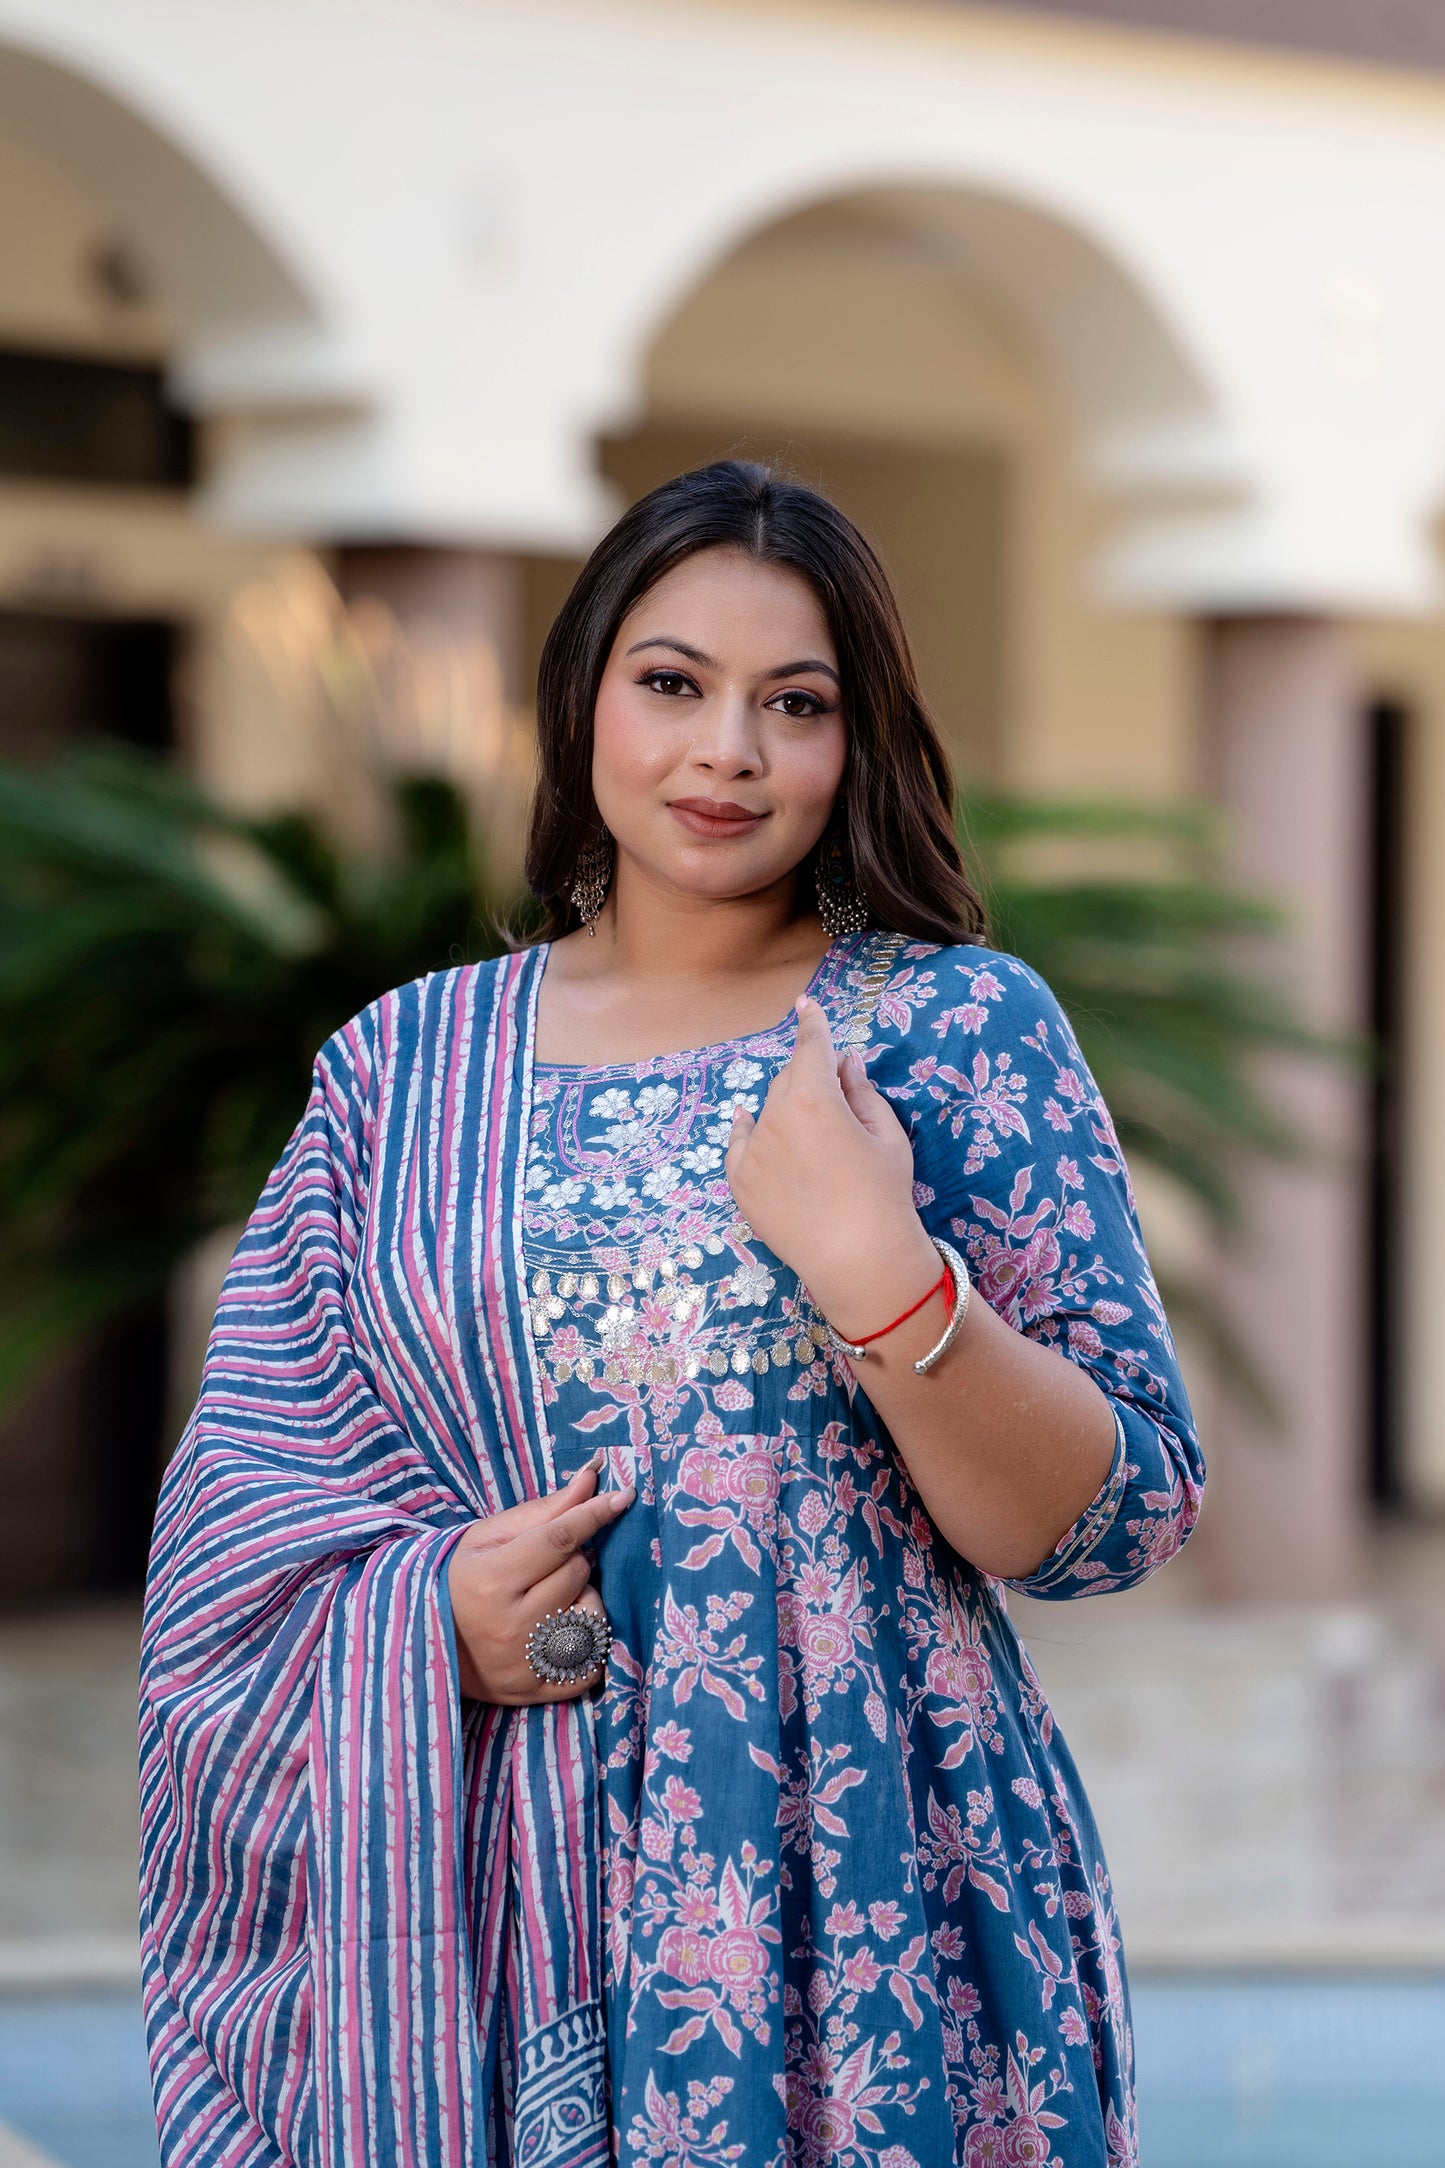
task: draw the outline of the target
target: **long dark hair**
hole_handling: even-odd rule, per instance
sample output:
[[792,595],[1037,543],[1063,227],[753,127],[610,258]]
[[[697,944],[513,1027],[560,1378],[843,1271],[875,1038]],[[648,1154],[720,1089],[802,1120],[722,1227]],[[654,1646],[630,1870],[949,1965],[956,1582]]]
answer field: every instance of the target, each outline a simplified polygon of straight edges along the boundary
[[527,882],[544,907],[541,938],[554,939],[580,923],[569,897],[579,854],[601,827],[591,784],[593,717],[599,683],[622,619],[663,576],[691,555],[717,546],[740,550],[756,561],[786,566],[807,580],[824,610],[838,657],[849,754],[839,804],[856,882],[873,926],[946,945],[986,939],[985,907],[965,872],[954,833],[951,766],[921,694],[897,602],[879,560],[859,530],[825,496],[767,467],[729,458],[668,480],[629,508],[593,550],[552,627],[541,657],[538,690],[539,771],[525,862]]

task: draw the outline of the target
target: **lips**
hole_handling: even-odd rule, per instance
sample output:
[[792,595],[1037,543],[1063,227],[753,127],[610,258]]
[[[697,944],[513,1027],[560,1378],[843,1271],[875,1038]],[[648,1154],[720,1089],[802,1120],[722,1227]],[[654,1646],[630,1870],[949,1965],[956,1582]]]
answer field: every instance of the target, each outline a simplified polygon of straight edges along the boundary
[[736,838],[749,833],[759,825],[767,815],[730,801],[716,801],[708,798],[694,797],[669,802],[669,810],[689,832],[697,836],[718,839]]

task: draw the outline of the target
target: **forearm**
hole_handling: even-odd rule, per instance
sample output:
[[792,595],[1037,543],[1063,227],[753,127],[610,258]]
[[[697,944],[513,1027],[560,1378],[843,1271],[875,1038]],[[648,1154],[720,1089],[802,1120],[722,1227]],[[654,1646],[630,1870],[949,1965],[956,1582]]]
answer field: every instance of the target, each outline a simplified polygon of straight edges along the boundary
[[[950,1544],[980,1570],[1010,1579],[1030,1575],[1099,1492],[1109,1473],[1115,1442],[1114,1415],[1103,1392],[1083,1368],[1013,1330],[974,1292],[959,1337],[934,1368],[920,1378],[911,1365],[938,1342],[948,1320],[945,1293],[939,1292],[912,1318],[871,1346],[855,1367],[860,1384],[890,1432],[927,1511]],[[937,1256],[919,1222],[877,1256],[875,1269],[848,1289],[813,1292],[840,1333],[871,1331],[908,1307],[937,1271]]]

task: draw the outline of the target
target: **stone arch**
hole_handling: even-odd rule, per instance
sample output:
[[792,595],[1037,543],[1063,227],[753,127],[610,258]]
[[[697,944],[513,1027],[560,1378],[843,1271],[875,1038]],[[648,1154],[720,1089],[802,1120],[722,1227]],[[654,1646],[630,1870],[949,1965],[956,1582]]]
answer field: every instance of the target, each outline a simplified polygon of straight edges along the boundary
[[131,93],[108,86],[68,55],[62,60],[21,41],[7,28],[0,38],[0,131],[57,168],[108,217],[142,256],[178,327],[174,369],[187,395],[200,405],[223,403],[228,393],[254,388],[264,396],[265,379],[278,353],[294,359],[321,328],[322,312],[313,286],[276,236],[213,173],[204,155],[151,115]]
[[767,235],[781,239],[830,221],[887,248],[922,255],[993,291],[1043,357],[1068,400],[1085,460],[1101,479],[1127,489],[1237,489],[1246,473],[1213,372],[1144,267],[1074,203],[1058,204],[1037,187],[984,175],[937,172],[839,179],[732,206],[701,245],[695,227],[687,244],[687,263],[653,264],[650,292],[641,300],[621,374],[629,386],[618,404],[642,405],[649,355],[671,321],[729,264]]
[[[734,448],[783,458],[823,484],[879,543],[899,584],[928,692],[965,771],[999,776],[1022,768],[1076,716],[1107,708],[1120,675],[1133,679],[1141,706],[1174,684],[1166,634],[1146,642],[1145,668],[1132,670],[1131,629],[1093,607],[1139,505],[1230,495],[1248,487],[1206,367],[1132,266],[1079,223],[1017,190],[914,179],[798,193],[763,216],[737,216],[692,258],[665,307],[654,298],[633,361],[633,403],[601,436],[603,473],[626,496],[681,466]],[[1186,754],[1172,726],[1156,735],[1154,788],[1169,789]],[[1119,715],[1115,759],[1128,766],[1130,722]],[[1059,690],[1075,656],[1085,657],[1077,685]]]

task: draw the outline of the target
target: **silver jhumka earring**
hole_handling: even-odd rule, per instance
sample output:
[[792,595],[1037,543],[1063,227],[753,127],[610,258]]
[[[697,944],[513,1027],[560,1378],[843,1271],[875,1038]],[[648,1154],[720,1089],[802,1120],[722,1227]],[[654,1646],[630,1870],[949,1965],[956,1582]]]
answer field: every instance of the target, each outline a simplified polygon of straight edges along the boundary
[[830,940],[865,930],[870,922],[867,907],[856,885],[851,854],[847,848],[842,822],[830,825],[819,848],[815,869],[817,905],[824,932]]
[[607,896],[614,868],[614,843],[610,832],[604,827],[584,844],[575,866],[570,898],[590,936],[595,938],[596,922]]

